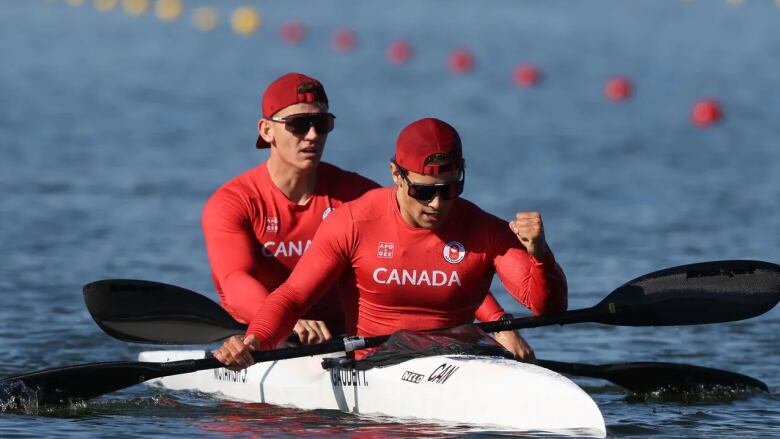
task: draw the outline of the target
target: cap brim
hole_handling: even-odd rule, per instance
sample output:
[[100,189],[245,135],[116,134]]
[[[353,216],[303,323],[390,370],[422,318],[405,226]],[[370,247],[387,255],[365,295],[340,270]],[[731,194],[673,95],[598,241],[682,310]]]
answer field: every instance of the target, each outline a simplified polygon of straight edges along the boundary
[[258,136],[256,143],[256,148],[259,149],[270,148],[270,144],[264,140],[263,140],[261,136]]

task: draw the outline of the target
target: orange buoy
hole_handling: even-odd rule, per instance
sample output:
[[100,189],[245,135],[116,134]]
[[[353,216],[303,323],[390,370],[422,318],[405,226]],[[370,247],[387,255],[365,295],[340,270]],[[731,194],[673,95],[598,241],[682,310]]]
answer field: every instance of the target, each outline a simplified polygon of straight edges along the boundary
[[406,41],[399,40],[391,43],[387,48],[386,52],[386,56],[389,61],[394,64],[403,64],[409,61],[411,57],[412,52],[411,47]]
[[347,29],[341,29],[336,32],[333,37],[332,41],[333,47],[337,50],[341,52],[348,52],[352,50],[355,46],[357,42],[357,38],[355,34],[351,30]]
[[627,99],[631,96],[633,91],[631,82],[626,77],[620,76],[616,76],[609,80],[606,84],[604,89],[604,93],[607,98],[612,101],[622,101]]
[[517,66],[513,71],[512,78],[514,83],[518,86],[525,88],[533,86],[537,84],[541,78],[541,75],[537,67],[531,64],[524,63]]
[[462,49],[456,49],[451,52],[448,58],[448,65],[450,70],[454,73],[461,74],[466,73],[472,70],[474,64],[474,60],[472,54],[468,50],[460,48]]
[[691,111],[691,117],[692,121],[696,126],[705,127],[718,122],[722,117],[722,110],[720,105],[716,100],[708,98],[703,98],[696,102]]

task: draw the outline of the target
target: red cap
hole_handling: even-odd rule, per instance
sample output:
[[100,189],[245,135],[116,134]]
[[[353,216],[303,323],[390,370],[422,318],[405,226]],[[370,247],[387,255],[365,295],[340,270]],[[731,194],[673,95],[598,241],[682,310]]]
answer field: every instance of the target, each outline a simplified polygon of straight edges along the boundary
[[[401,167],[409,171],[422,174],[436,175],[459,168],[463,165],[461,140],[456,130],[450,125],[438,119],[432,118],[426,118],[414,122],[404,128],[398,136],[396,147],[395,162]],[[450,163],[442,165],[431,164],[425,165],[426,159],[437,154],[446,154],[451,159]]]
[[[318,80],[299,73],[287,73],[274,81],[268,86],[263,95],[262,104],[262,112],[263,118],[269,118],[283,108],[299,103],[313,103],[318,102],[328,106],[328,100],[323,86]],[[256,144],[257,149],[271,147],[259,135]]]

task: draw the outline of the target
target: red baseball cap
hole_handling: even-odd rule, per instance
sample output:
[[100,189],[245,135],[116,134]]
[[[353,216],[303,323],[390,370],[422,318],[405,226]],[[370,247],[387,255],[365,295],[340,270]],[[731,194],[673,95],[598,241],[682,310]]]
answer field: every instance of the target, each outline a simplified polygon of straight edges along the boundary
[[[266,89],[263,95],[262,102],[262,114],[263,118],[269,118],[283,108],[299,103],[313,103],[318,102],[328,106],[328,100],[323,86],[318,80],[302,74],[291,72],[280,77],[271,83]],[[255,145],[258,149],[271,147],[271,146],[259,136]]]
[[[408,125],[399,134],[396,145],[395,162],[401,167],[409,171],[422,174],[436,175],[459,168],[463,165],[461,140],[456,130],[450,125],[438,119],[432,118],[424,118]],[[437,154],[447,154],[452,162],[443,165],[431,164],[426,164],[426,159]]]

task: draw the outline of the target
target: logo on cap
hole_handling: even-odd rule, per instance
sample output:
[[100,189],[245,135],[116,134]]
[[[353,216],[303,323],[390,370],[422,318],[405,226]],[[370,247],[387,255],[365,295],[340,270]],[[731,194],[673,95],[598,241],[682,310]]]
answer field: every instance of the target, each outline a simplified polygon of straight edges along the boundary
[[456,264],[460,262],[464,259],[466,251],[464,245],[458,241],[449,241],[444,247],[443,252],[443,256],[446,261],[452,264]]

